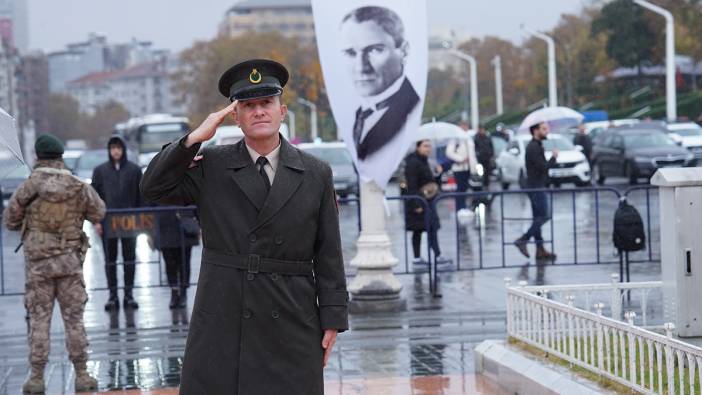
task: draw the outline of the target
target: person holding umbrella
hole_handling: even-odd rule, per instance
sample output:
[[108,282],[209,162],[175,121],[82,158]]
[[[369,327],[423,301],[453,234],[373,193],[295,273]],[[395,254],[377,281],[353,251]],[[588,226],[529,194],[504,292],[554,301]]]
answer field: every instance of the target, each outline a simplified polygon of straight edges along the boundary
[[[421,139],[415,143],[415,151],[407,155],[405,159],[405,176],[407,188],[406,195],[420,196],[430,202],[440,193],[440,187],[436,180],[428,160],[432,150],[431,139]],[[412,231],[413,265],[423,265],[428,262],[421,258],[421,247],[422,233],[427,232],[430,246],[434,253],[437,264],[449,264],[450,260],[441,256],[441,252],[438,241],[437,233],[440,227],[440,222],[437,213],[429,207],[429,221],[425,224],[425,208],[416,200],[408,200],[405,204],[405,218],[406,230]]]
[[[526,147],[525,157],[527,178],[526,183],[526,189],[541,189],[547,187],[549,180],[548,170],[556,165],[556,161],[559,151],[554,148],[550,159],[546,160],[542,141],[546,139],[549,131],[548,125],[545,121],[530,126],[529,130],[533,138]],[[532,209],[532,223],[528,231],[513,243],[526,258],[530,256],[526,245],[532,237],[536,243],[536,259],[556,260],[556,255],[544,249],[541,228],[552,217],[548,197],[545,191],[533,191],[528,193]]]

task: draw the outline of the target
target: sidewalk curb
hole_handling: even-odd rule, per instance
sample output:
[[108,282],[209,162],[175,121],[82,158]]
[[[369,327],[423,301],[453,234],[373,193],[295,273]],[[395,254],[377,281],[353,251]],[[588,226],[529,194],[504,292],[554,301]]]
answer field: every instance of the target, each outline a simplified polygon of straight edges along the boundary
[[547,394],[592,395],[606,393],[594,383],[591,383],[580,377],[576,379],[574,374],[564,369],[529,358],[519,351],[506,345],[504,341],[492,340],[485,340],[475,348],[475,369],[478,374],[482,374],[497,383],[504,390],[508,392],[523,395],[533,394],[538,395]]

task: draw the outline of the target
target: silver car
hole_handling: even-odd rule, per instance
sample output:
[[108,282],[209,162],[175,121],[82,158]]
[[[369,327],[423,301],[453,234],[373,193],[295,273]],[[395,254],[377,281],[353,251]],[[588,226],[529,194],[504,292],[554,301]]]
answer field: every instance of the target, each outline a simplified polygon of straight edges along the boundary
[[297,145],[298,148],[328,163],[332,167],[334,185],[337,195],[342,198],[352,195],[358,196],[358,176],[351,156],[347,149],[345,144],[341,142],[324,142],[320,143],[306,143]]

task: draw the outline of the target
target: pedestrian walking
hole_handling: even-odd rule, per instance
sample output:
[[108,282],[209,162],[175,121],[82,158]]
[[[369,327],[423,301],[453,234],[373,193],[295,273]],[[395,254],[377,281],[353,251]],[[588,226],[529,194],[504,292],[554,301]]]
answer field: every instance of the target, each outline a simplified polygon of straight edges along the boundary
[[159,230],[154,244],[161,251],[165,264],[167,280],[171,290],[170,309],[185,308],[187,304],[187,291],[190,281],[192,247],[199,244],[200,230],[195,214],[186,210],[159,212],[158,221]]
[[[477,162],[473,140],[466,136],[465,138],[457,139],[452,139],[446,147],[446,157],[450,159],[453,163],[451,169],[455,178],[457,188],[456,192],[464,193],[468,191],[471,172],[475,172]],[[456,211],[459,216],[463,216],[470,215],[473,211],[466,209],[466,196],[458,196],[455,198],[456,204]],[[464,122],[459,125],[463,131],[468,134],[468,124]]]
[[[115,135],[108,140],[108,161],[98,166],[94,170],[92,178],[92,186],[106,203],[107,209],[137,208],[142,206],[142,197],[139,189],[142,173],[138,165],[128,160],[125,141],[119,136]],[[139,307],[133,296],[133,289],[135,276],[136,244],[136,237],[113,238],[103,233],[102,225],[97,227],[99,235],[103,237],[103,247],[105,258],[105,269],[109,292],[109,297],[104,309],[108,311],[119,309],[117,269],[118,242],[120,243],[123,262],[124,288],[123,307],[135,309]]]
[[[427,232],[430,246],[434,253],[436,262],[443,264],[450,263],[450,259],[443,258],[438,241],[437,234],[441,222],[435,211],[431,209],[431,201],[438,195],[440,187],[435,178],[429,163],[429,156],[432,150],[432,145],[429,139],[417,141],[415,151],[405,157],[405,170],[406,194],[412,196],[421,196],[429,202],[427,209],[415,199],[411,199],[405,202],[405,218],[406,230],[412,231],[413,264],[421,265],[428,263],[421,258],[421,249],[422,233]],[[425,209],[429,210],[428,229],[425,220]]]
[[593,143],[585,128],[585,124],[580,124],[578,127],[578,133],[574,137],[573,141],[574,145],[582,146],[582,152],[591,166],[592,159]]
[[23,386],[23,393],[45,393],[44,371],[48,358],[50,346],[50,331],[54,302],[58,301],[64,325],[68,355],[75,368],[75,392],[96,390],[97,382],[86,370],[88,342],[83,321],[83,314],[88,297],[83,277],[82,266],[90,242],[82,229],[85,219],[97,225],[105,216],[105,204],[91,187],[72,175],[61,160],[64,150],[62,142],[52,135],[42,135],[34,142],[37,160],[31,175],[13,194],[3,215],[7,228],[11,230],[21,230],[25,262],[25,292],[24,303],[29,315],[29,340],[31,373]]
[[494,136],[498,137],[502,139],[506,142],[510,141],[511,137],[506,126],[502,123],[498,123],[495,128],[495,131],[491,134]]
[[[201,125],[185,137],[165,147],[149,164],[142,182],[144,198],[162,204],[197,205],[202,228],[203,248],[202,264],[183,363],[180,393],[185,394],[323,394],[323,368],[329,357],[338,332],[348,329],[347,303],[348,299],[340,239],[339,221],[331,169],[329,165],[295,148],[280,136],[279,129],[287,110],[280,97],[289,76],[284,66],[271,60],[249,60],[233,66],[220,77],[219,92],[233,102],[225,109],[209,115]],[[233,145],[208,146],[195,160],[201,144],[212,138],[217,128],[230,114],[244,133],[244,139]]]
[[[549,182],[548,170],[556,165],[556,161],[559,151],[554,147],[550,160],[546,160],[542,141],[547,138],[549,132],[547,123],[540,123],[529,127],[533,138],[528,144],[525,151],[526,173],[527,173],[526,188],[531,189],[541,189],[546,188]],[[527,246],[528,242],[533,238],[536,244],[536,259],[545,259],[556,260],[556,255],[546,250],[543,244],[541,227],[552,218],[549,199],[545,191],[528,192],[532,210],[532,223],[527,232],[515,241],[515,245],[525,257],[529,257]]]
[[483,169],[483,175],[482,179],[484,190],[488,191],[490,180],[489,176],[493,168],[494,150],[490,136],[486,132],[485,128],[481,126],[478,129],[474,137],[475,151],[478,163],[482,165]]

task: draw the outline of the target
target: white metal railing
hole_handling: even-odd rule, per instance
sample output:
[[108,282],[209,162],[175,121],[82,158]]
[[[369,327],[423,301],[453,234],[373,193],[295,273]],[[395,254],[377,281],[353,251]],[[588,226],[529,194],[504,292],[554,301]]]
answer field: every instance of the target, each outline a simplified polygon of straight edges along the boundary
[[625,315],[628,322],[622,322],[602,315],[603,303],[594,304],[595,313],[590,312],[534,294],[525,287],[511,287],[507,288],[507,325],[509,336],[632,389],[649,394],[702,394],[702,349],[672,338],[674,324],[665,324],[666,336],[633,325],[635,313],[629,311]]
[[[526,286],[526,282],[519,282],[520,289],[527,292],[579,308],[586,311],[593,312],[593,301],[609,300],[609,317],[618,320],[624,320],[623,307],[630,311],[638,310],[637,318],[642,327],[654,327],[651,322],[649,311],[654,305],[662,311],[662,305],[656,305],[655,301],[661,301],[662,281],[632,282],[619,283],[619,274],[611,274],[611,283],[587,284],[553,285]],[[508,287],[511,283],[511,279],[507,276],[504,281]],[[654,303],[650,303],[651,297],[655,297]],[[661,320],[656,328],[661,328]]]

